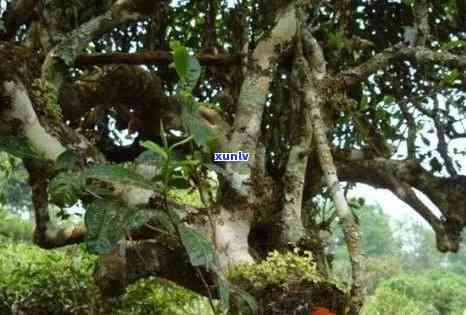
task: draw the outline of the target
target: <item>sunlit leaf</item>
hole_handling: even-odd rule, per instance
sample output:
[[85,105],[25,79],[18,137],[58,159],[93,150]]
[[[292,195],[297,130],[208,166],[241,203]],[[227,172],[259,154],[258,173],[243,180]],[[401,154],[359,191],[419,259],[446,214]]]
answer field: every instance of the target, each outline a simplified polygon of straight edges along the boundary
[[90,178],[113,183],[119,183],[125,185],[130,185],[139,187],[147,189],[153,189],[153,185],[142,176],[127,169],[119,165],[102,164],[93,166],[87,169],[83,174],[86,178]]
[[160,156],[164,158],[164,159],[168,159],[168,155],[164,148],[163,148],[156,143],[151,141],[143,141],[141,145],[147,149]]
[[175,43],[171,43],[171,48],[173,52],[173,57],[174,61],[175,69],[178,75],[182,80],[186,80],[188,75],[190,60],[188,49],[179,43],[177,42],[173,42]]

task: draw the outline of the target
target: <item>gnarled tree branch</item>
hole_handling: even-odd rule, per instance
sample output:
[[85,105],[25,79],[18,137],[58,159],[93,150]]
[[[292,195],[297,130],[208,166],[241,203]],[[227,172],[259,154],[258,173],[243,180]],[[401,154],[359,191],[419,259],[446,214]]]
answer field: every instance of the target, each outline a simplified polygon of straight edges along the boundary
[[[437,246],[442,252],[451,251],[456,252],[459,247],[460,235],[462,230],[466,225],[466,176],[459,176],[455,178],[446,178],[434,176],[415,161],[409,160],[394,160],[379,158],[372,159],[364,157],[364,153],[361,152],[356,160],[349,159],[347,155],[337,154],[337,164],[342,180],[365,183],[374,187],[388,189],[408,204],[431,224],[437,235]],[[426,194],[439,209],[442,214],[442,218],[437,218],[418,198],[414,193],[412,187]]]
[[310,119],[312,123],[313,133],[315,140],[319,163],[323,172],[326,185],[334,202],[336,211],[338,216],[342,221],[343,231],[350,258],[352,269],[352,278],[350,314],[354,315],[358,314],[362,306],[364,289],[363,276],[365,259],[363,255],[360,239],[359,227],[349,207],[340,184],[328,139],[326,134],[327,129],[322,116],[322,100],[319,95],[319,91],[318,84],[324,77],[326,73],[325,63],[322,50],[313,36],[307,31],[305,41],[312,53],[309,65],[304,59],[302,62],[305,74],[305,101],[310,111]]
[[95,38],[119,25],[138,20],[151,13],[144,1],[136,0],[119,0],[114,3],[106,13],[92,19],[66,35],[54,48],[49,51],[42,67],[42,80],[47,81],[58,91],[64,79],[64,67],[73,65],[79,53]]
[[426,47],[408,47],[401,43],[388,48],[372,57],[370,60],[358,66],[346,70],[342,72],[334,78],[329,78],[327,82],[328,86],[338,86],[342,88],[348,88],[364,81],[372,74],[390,64],[393,60],[398,59],[414,58],[419,63],[427,62],[455,67],[462,69],[466,67],[466,55],[457,55],[443,51],[435,51]]
[[[133,53],[123,53],[95,54],[82,54],[78,55],[75,62],[75,66],[81,68],[97,65],[118,64],[145,65],[167,65],[173,62],[173,57],[168,51],[154,51],[153,52]],[[216,54],[203,53],[195,55],[195,56],[203,66],[219,66],[224,67],[237,66],[241,66],[241,56],[236,55]]]

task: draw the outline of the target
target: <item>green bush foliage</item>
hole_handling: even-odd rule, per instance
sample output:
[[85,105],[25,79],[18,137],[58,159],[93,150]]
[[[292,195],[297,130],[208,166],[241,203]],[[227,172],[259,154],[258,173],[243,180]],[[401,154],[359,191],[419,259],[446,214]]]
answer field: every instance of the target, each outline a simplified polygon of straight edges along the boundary
[[13,214],[7,210],[3,209],[0,204],[0,240],[5,240],[7,239],[17,241],[30,241],[32,234],[32,225],[28,222]]
[[252,285],[256,289],[262,289],[268,286],[278,286],[285,290],[298,285],[304,282],[311,283],[318,283],[324,280],[317,270],[316,265],[311,253],[306,251],[302,256],[295,252],[291,252],[279,253],[277,250],[269,253],[268,258],[257,264],[247,264],[236,267],[231,276],[233,281],[245,282],[246,281]]
[[24,314],[45,315],[66,315],[85,314],[106,315],[110,314],[125,315],[185,315],[212,314],[207,300],[188,290],[178,287],[170,282],[153,279],[144,279],[128,287],[126,294],[116,301],[104,301],[93,281],[93,272],[98,257],[87,254],[81,247],[72,246],[62,250],[43,250],[34,245],[23,243],[14,243],[11,240],[0,242],[0,315]]
[[381,287],[377,289],[374,295],[370,296],[366,301],[362,310],[361,315],[414,315],[412,314],[421,315],[439,315],[439,313],[435,310],[431,304],[427,304],[411,299],[406,295],[396,290]]
[[[379,285],[374,295],[369,298],[365,306],[363,314],[423,314],[462,315],[466,309],[466,279],[462,276],[440,269],[418,274],[402,274],[383,281]],[[418,311],[407,312],[416,307]]]
[[126,293],[118,304],[118,309],[114,314],[121,315],[190,315],[201,314],[206,315],[213,314],[207,300],[190,291],[181,288],[169,282],[149,278],[139,281],[135,284],[129,287]]
[[27,244],[19,243],[1,243],[0,248],[0,309],[3,314],[17,313],[28,314],[86,314],[98,311],[98,292],[92,281],[92,272],[96,260],[93,256],[83,255],[79,248],[73,247],[58,251],[50,251],[42,250]]

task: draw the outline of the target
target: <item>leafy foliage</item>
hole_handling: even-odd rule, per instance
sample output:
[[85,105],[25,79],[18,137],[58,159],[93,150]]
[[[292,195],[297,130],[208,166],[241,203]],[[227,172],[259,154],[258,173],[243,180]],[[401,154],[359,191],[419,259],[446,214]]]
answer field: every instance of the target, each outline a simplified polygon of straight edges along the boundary
[[154,279],[144,279],[128,287],[126,292],[123,296],[113,303],[113,310],[109,311],[106,301],[101,297],[93,279],[93,271],[96,265],[97,257],[88,254],[79,247],[70,247],[65,250],[50,251],[42,250],[33,245],[6,243],[0,242],[0,314],[5,315],[12,315],[17,313],[42,315],[59,314],[80,315],[85,314],[106,315],[110,313],[120,315],[185,315],[212,314],[206,299],[168,282]]
[[182,242],[186,249],[190,259],[191,264],[194,266],[200,266],[211,267],[214,265],[215,259],[214,251],[211,243],[206,240],[200,235],[195,231],[183,225],[179,225],[178,229]]
[[31,188],[27,181],[27,173],[22,162],[13,156],[5,153],[0,153],[0,204],[5,207],[10,209],[11,211],[18,212],[26,208],[30,208],[32,204],[31,195]]
[[30,245],[20,244],[0,243],[0,310],[3,315],[13,314],[13,310],[26,314],[80,314],[92,312],[99,313],[99,293],[93,283],[91,272],[95,264],[95,258],[90,256],[83,256],[81,251],[76,248],[70,248],[65,251],[58,251],[52,252],[39,249]]
[[187,290],[180,288],[169,282],[150,278],[139,281],[133,285],[129,286],[126,293],[118,304],[118,308],[115,314],[118,315],[168,315],[203,314],[208,315],[213,314],[206,299],[198,296]]
[[436,309],[439,314],[461,314],[466,308],[466,278],[443,270],[436,270],[426,273],[415,275],[402,275],[383,281],[379,287],[381,289],[385,288],[398,291],[399,293],[404,294],[411,299],[419,301],[425,304],[430,304]]
[[402,274],[396,277],[382,281],[380,285],[376,290],[374,295],[369,298],[367,303],[364,308],[363,314],[443,314],[462,315],[466,307],[466,280],[461,276],[441,270],[415,275]]
[[55,204],[62,207],[75,204],[79,199],[79,195],[84,191],[85,187],[85,178],[80,173],[74,174],[71,172],[63,172],[54,177],[50,184],[49,188],[51,195],[51,201]]
[[21,138],[5,136],[1,136],[0,139],[0,152],[3,151],[8,153],[19,158],[37,159],[41,159],[40,154],[34,150],[34,149],[26,138]]
[[0,240],[5,239],[17,241],[30,241],[32,236],[32,231],[33,229],[32,224],[11,213],[5,209],[0,206]]
[[78,161],[79,157],[73,152],[69,150],[67,150],[64,152],[57,158],[56,165],[57,168],[63,170],[72,170],[76,165]]
[[243,265],[236,267],[231,276],[234,282],[239,281],[246,281],[255,288],[262,289],[270,285],[279,286],[286,290],[291,288],[304,282],[317,283],[323,281],[321,274],[317,271],[315,262],[310,252],[305,252],[303,257],[294,252],[289,251],[282,254],[277,251],[272,251],[266,259],[259,263],[250,265]]
[[86,242],[89,252],[98,254],[110,252],[125,235],[125,231],[131,227],[142,225],[146,219],[142,213],[133,210],[122,204],[107,200],[102,199],[96,201],[89,205],[85,215],[85,222],[87,233],[87,238]]
[[183,86],[183,89],[190,91],[194,89],[200,77],[201,73],[201,67],[199,61],[194,57],[190,55],[187,48],[180,43],[175,41],[170,44],[173,51],[174,62],[174,66]]
[[[183,107],[181,116],[184,126],[189,133],[193,135],[196,143],[198,145],[208,152],[211,152],[210,148],[214,145],[217,136],[213,130],[209,127],[208,127],[204,121],[200,119],[199,115],[197,114],[199,106],[195,104],[191,104]],[[189,103],[189,101],[186,102]]]
[[362,315],[409,315],[413,314],[426,315],[435,315],[439,313],[434,310],[430,304],[425,305],[421,302],[418,302],[409,298],[404,294],[394,290],[388,289],[378,289],[375,295],[368,298],[362,310]]
[[117,165],[105,164],[97,165],[87,168],[83,174],[84,178],[95,179],[100,180],[100,181],[138,187],[146,189],[153,189],[154,187],[151,183],[147,181],[140,175],[130,171],[122,166]]

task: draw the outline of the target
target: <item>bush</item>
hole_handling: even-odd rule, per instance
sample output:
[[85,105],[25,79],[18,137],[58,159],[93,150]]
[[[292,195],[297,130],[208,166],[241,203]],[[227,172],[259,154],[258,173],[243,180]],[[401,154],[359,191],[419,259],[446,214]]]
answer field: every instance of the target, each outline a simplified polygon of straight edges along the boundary
[[375,294],[371,296],[367,299],[361,312],[361,315],[414,315],[412,314],[421,315],[440,315],[432,305],[416,301],[403,294],[396,290],[384,287],[376,288]]
[[80,314],[97,313],[97,307],[98,292],[93,283],[92,272],[95,262],[95,257],[84,255],[78,247],[71,247],[64,250],[48,251],[26,244],[11,244],[5,243],[0,245],[0,309],[3,314],[23,313],[28,314],[61,314]]
[[440,269],[420,274],[404,274],[382,281],[376,290],[374,295],[368,299],[368,303],[364,308],[369,310],[365,314],[379,314],[375,311],[380,311],[380,314],[389,314],[392,309],[394,314],[403,314],[404,307],[419,307],[419,311],[412,314],[423,314],[462,315],[466,309],[466,279],[462,276]]
[[234,282],[246,282],[251,284],[255,289],[262,289],[268,286],[279,286],[285,290],[287,290],[291,287],[302,284],[303,282],[312,283],[318,283],[324,280],[317,270],[316,264],[310,252],[305,252],[305,256],[300,256],[295,252],[290,252],[280,253],[276,250],[268,254],[268,258],[257,264],[248,264],[237,266],[233,272],[231,277]]
[[[77,246],[72,246],[59,250],[43,250],[33,245],[22,243],[14,243],[8,242],[0,243],[0,315],[24,314],[45,315],[103,314],[134,315],[182,315],[212,314],[207,299],[200,298],[197,294],[169,283],[154,279],[144,279],[128,287],[126,294],[116,301],[106,301],[102,299],[94,282],[93,273],[98,257],[89,255]],[[114,310],[109,311],[110,307]]]
[[32,224],[20,218],[20,217],[10,213],[6,210],[0,205],[0,241],[7,239],[18,241],[30,241],[32,236]]
[[188,314],[196,315],[201,314],[206,315],[213,314],[207,300],[192,292],[177,286],[171,283],[151,278],[141,280],[127,288],[127,292],[122,298],[118,305],[117,315],[190,315]]

